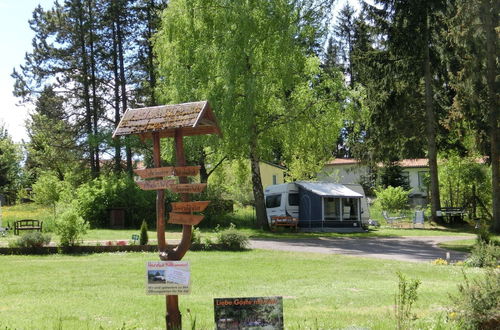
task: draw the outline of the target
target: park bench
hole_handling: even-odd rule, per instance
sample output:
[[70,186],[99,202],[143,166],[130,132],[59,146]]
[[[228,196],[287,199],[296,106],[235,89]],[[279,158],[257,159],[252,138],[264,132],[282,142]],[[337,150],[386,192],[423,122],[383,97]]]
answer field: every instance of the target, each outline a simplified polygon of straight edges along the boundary
[[22,220],[18,220],[14,222],[14,233],[15,235],[19,235],[19,231],[24,230],[29,230],[42,231],[43,221],[30,219],[26,219]]
[[274,230],[273,231],[278,227],[289,227],[297,231],[298,223],[298,218],[296,218],[289,216],[272,216],[271,219],[271,230]]
[[463,221],[463,218],[465,214],[465,208],[461,207],[443,207],[435,213],[439,217],[447,218],[448,222],[461,221]]

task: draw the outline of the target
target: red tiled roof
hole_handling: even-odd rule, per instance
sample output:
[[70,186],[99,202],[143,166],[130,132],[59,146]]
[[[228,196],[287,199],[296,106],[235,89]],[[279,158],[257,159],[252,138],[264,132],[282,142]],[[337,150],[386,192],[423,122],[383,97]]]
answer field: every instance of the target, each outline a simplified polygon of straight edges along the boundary
[[[424,158],[419,158],[417,159],[404,159],[398,162],[401,167],[409,168],[414,167],[414,168],[419,167],[428,167],[428,159]],[[360,161],[356,159],[350,158],[337,158],[327,162],[327,165],[331,165],[335,166],[342,165],[349,165],[360,164]],[[379,162],[378,166],[382,166],[381,162],[380,164]]]

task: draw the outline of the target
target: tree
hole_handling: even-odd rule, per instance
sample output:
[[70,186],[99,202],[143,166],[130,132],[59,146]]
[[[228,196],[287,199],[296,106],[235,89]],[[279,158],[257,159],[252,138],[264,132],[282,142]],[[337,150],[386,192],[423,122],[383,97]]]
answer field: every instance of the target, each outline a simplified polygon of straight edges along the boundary
[[220,147],[229,158],[250,158],[252,182],[258,222],[263,226],[267,226],[262,184],[259,171],[259,161],[270,156],[273,144],[281,146],[288,165],[301,175],[313,169],[309,164],[318,163],[330,157],[334,139],[338,131],[337,120],[334,115],[338,107],[326,92],[328,86],[332,91],[343,87],[340,81],[319,80],[321,73],[318,60],[314,54],[326,9],[330,5],[329,1],[298,1],[291,3],[284,1],[256,1],[252,2],[216,1],[179,1],[171,1],[163,17],[163,25],[157,36],[155,48],[158,57],[161,80],[159,87],[164,101],[176,103],[202,99],[209,99],[220,121],[224,136]]
[[20,163],[22,159],[22,154],[20,146],[13,142],[7,131],[2,123],[0,123],[0,194],[6,195],[7,203],[9,203],[15,200],[17,190],[20,188],[19,185]]
[[[371,110],[370,129],[367,134],[370,139],[374,138],[379,143],[384,140],[384,147],[381,151],[389,158],[419,157],[425,149],[429,161],[430,177],[431,211],[433,219],[436,220],[436,211],[440,209],[439,184],[437,165],[437,157],[439,137],[438,119],[444,115],[451,101],[451,97],[445,97],[443,103],[436,103],[439,93],[445,83],[438,74],[442,62],[439,56],[439,48],[443,43],[441,32],[444,26],[442,16],[446,8],[446,1],[422,1],[416,2],[381,0],[376,2],[379,7],[369,6],[368,12],[373,25],[380,35],[380,52],[371,58],[375,75],[370,86],[368,96],[373,98]],[[371,145],[367,150],[373,150],[375,145]]]
[[78,169],[82,156],[76,141],[77,137],[76,131],[66,117],[65,108],[65,101],[63,97],[58,95],[51,86],[46,86],[37,99],[35,105],[35,110],[29,116],[26,126],[30,140],[27,144],[27,161],[25,166],[34,172],[35,180],[39,171],[52,171],[57,174],[59,180],[63,180],[67,172]]
[[498,38],[497,33],[498,25],[499,5],[497,1],[484,0],[471,2],[459,0],[452,9],[452,15],[448,21],[449,33],[449,38],[455,50],[454,60],[458,67],[454,71],[453,87],[456,92],[453,107],[456,112],[455,116],[465,120],[470,126],[477,137],[474,148],[478,147],[489,155],[492,171],[492,190],[493,220],[491,226],[492,231],[500,234],[500,122],[498,92],[498,83],[495,78],[499,76],[498,47]]

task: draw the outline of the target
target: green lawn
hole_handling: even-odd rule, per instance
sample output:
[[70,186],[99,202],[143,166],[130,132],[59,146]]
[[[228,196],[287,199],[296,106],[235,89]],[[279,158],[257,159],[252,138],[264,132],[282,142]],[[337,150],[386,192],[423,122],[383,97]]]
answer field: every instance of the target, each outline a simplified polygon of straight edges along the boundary
[[[440,321],[443,328],[452,328],[452,324],[446,324],[446,311],[450,303],[448,294],[457,292],[457,284],[463,277],[460,267],[359,258],[335,255],[280,252],[256,250],[245,252],[189,252],[184,259],[192,263],[192,294],[180,297],[180,305],[185,329],[191,328],[191,320],[196,320],[196,329],[213,329],[213,298],[222,297],[283,296],[285,325],[287,329],[323,329],[357,327],[376,329],[389,329],[395,326],[393,312],[394,295],[397,289],[397,271],[403,272],[407,277],[421,279],[415,311],[418,317],[415,324],[418,329],[435,328]],[[164,329],[165,299],[161,296],[145,296],[145,261],[159,260],[155,253],[116,253],[114,254],[29,256],[0,256],[0,328],[15,329],[128,329]],[[481,270],[468,268],[466,274],[479,274]]]

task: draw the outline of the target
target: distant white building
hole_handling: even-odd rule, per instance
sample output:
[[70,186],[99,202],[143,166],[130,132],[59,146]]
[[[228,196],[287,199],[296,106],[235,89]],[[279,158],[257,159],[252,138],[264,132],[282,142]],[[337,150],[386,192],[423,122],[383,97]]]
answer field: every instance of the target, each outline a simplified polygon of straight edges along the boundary
[[[361,180],[362,176],[366,176],[370,173],[367,165],[361,164],[359,160],[347,158],[337,158],[325,164],[325,165],[317,177],[319,181],[326,181],[344,184],[359,184]],[[412,204],[421,205],[426,203],[427,199],[427,187],[425,183],[425,179],[429,172],[428,159],[422,158],[418,159],[405,159],[398,162],[398,165],[403,168],[403,176],[407,177],[411,189],[410,198]],[[377,165],[382,167],[382,164]]]

